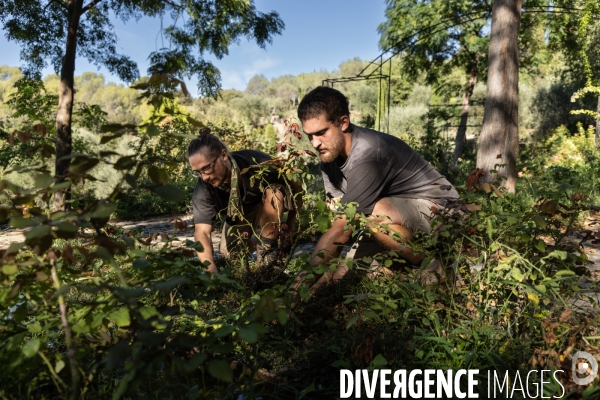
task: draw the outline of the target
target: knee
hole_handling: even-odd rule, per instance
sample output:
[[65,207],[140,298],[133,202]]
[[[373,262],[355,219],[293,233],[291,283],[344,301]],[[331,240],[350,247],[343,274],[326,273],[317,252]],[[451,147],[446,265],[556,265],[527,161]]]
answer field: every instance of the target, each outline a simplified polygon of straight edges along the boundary
[[280,209],[283,205],[283,195],[280,190],[276,190],[269,188],[267,188],[264,193],[263,204],[272,208],[276,209]]
[[404,219],[399,211],[389,199],[383,198],[376,202],[371,215],[369,218],[370,221],[377,224],[395,224],[402,225],[404,220]]

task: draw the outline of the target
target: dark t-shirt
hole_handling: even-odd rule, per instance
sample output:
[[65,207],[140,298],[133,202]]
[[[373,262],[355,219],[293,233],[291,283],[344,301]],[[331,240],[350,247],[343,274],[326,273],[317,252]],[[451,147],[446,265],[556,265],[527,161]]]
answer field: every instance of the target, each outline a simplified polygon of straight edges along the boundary
[[415,151],[402,140],[391,135],[353,125],[351,151],[345,162],[339,159],[329,163],[321,163],[321,167],[325,186],[326,193],[334,198],[342,197],[341,203],[358,202],[357,211],[370,216],[377,200],[387,197],[395,197],[433,200],[445,204],[447,200],[454,200],[459,198],[458,193],[446,179]]
[[[204,182],[200,177],[196,184],[192,198],[192,202],[194,218],[194,223],[214,224],[217,214],[226,211],[229,201],[229,191],[222,190]],[[239,194],[242,205],[243,213],[246,214],[257,205],[262,202],[263,194],[259,187],[260,182],[256,179],[253,186],[250,185],[250,178],[255,175],[257,168],[250,168],[247,172],[241,175],[241,179],[238,179]],[[230,153],[239,168],[240,172],[245,168],[270,160],[270,156],[262,152],[255,150],[241,150]],[[274,168],[267,173],[262,175],[261,179],[270,184],[277,183],[284,183],[283,178],[278,178],[278,171]]]

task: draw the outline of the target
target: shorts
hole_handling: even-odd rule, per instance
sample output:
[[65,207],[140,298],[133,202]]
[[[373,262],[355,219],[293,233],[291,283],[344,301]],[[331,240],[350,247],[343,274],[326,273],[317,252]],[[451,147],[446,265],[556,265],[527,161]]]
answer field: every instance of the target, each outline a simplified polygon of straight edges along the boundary
[[[439,209],[444,207],[440,202],[423,199],[397,198],[388,198],[401,214],[404,218],[402,225],[411,231],[413,234],[418,232],[427,233],[431,233],[432,229],[431,222],[433,215],[432,207]],[[359,259],[366,257],[371,257],[379,253],[387,251],[375,238],[361,231],[356,241],[351,247],[350,251],[347,253],[346,258]]]
[[[219,248],[221,256],[229,257],[235,252],[243,250],[246,247],[248,247],[248,241],[254,236],[259,239],[262,228],[260,225],[260,219],[264,205],[264,193],[263,196],[263,201],[257,204],[249,210],[243,215],[244,221],[231,221],[228,217],[223,225],[221,240]],[[291,192],[287,186],[283,184],[271,184],[268,188],[283,195],[283,211],[289,211],[293,209]],[[278,221],[270,221],[273,222],[280,222]]]

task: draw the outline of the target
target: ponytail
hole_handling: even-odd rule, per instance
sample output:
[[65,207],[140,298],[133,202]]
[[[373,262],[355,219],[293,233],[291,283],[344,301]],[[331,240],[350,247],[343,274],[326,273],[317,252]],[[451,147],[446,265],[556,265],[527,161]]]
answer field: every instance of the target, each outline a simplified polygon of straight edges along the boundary
[[188,158],[202,151],[206,148],[209,156],[215,156],[224,150],[228,151],[226,145],[216,136],[210,133],[210,128],[201,128],[198,137],[192,140],[189,144],[187,148],[187,156]]

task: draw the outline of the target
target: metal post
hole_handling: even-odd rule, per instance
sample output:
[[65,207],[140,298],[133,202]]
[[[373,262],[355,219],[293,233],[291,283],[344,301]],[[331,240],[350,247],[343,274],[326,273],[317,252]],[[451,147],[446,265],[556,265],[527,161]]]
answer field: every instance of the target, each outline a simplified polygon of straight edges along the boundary
[[390,134],[390,120],[391,98],[391,85],[392,65],[392,61],[393,55],[389,60],[389,71],[387,79],[388,80],[387,95],[388,100],[387,103],[387,133]]
[[598,97],[597,114],[596,124],[595,135],[595,146],[597,146],[599,145],[600,137],[600,96]]

